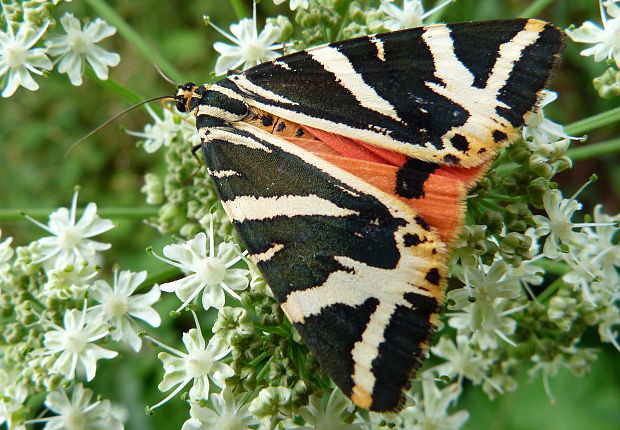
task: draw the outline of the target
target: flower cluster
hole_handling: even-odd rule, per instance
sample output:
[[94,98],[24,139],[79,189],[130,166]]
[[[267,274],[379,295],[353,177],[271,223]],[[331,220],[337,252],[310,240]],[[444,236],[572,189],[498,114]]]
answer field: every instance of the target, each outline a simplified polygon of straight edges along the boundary
[[612,97],[620,94],[620,4],[617,0],[599,0],[600,5],[601,19],[604,28],[602,28],[591,21],[586,21],[579,27],[575,29],[571,28],[567,29],[567,34],[574,42],[591,44],[594,45],[581,51],[581,55],[586,56],[593,56],[594,61],[599,62],[605,60],[609,60],[613,63],[604,74],[594,80],[595,86],[599,93],[603,97]]
[[[89,64],[97,77],[103,80],[108,79],[108,68],[118,65],[120,61],[120,55],[105,50],[96,44],[115,33],[116,29],[99,18],[82,27],[80,22],[72,13],[67,13],[59,19],[65,34],[48,35],[48,30],[53,20],[47,9],[39,10],[30,8],[24,4],[21,11],[14,10],[11,15],[2,3],[3,15],[6,19],[6,31],[0,31],[0,78],[3,86],[2,97],[11,97],[20,86],[32,91],[38,90],[39,86],[31,74],[42,76],[56,66],[59,73],[66,73],[72,84],[77,86],[82,85],[85,63]],[[20,11],[24,20],[12,21],[13,17],[20,16]]]
[[[111,221],[98,217],[95,203],[88,204],[78,220],[77,199],[79,194],[75,191],[70,209],[60,208],[51,214],[47,226],[27,216],[30,221],[47,231],[51,236],[41,238],[24,247],[11,248],[11,237],[0,242],[0,289],[3,313],[0,367],[0,396],[4,399],[0,411],[0,423],[6,422],[9,429],[22,429],[27,415],[26,398],[43,391],[48,391],[46,403],[48,409],[57,414],[25,423],[46,422],[46,428],[77,429],[75,422],[82,422],[89,428],[123,428],[122,420],[113,413],[110,402],[101,400],[91,403],[92,391],[83,388],[79,380],[91,381],[96,377],[99,360],[113,359],[119,355],[115,349],[127,347],[139,352],[143,343],[137,335],[139,319],[155,327],[160,325],[160,316],[151,306],[159,300],[161,290],[155,285],[146,293],[136,295],[136,290],[145,283],[147,272],[115,271],[112,286],[102,278],[98,265],[102,260],[102,251],[109,249],[111,245],[91,239],[113,228]],[[60,386],[72,386],[72,394],[69,398]]]

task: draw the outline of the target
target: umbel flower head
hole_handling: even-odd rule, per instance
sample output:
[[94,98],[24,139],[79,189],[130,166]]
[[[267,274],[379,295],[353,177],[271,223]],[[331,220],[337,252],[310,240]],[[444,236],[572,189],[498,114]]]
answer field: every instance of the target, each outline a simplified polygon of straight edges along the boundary
[[215,393],[210,396],[211,407],[202,406],[199,402],[193,402],[190,411],[190,418],[184,424],[181,430],[208,430],[212,429],[233,430],[241,430],[252,429],[254,425],[259,424],[258,420],[249,411],[249,406],[247,403],[239,402],[235,397],[231,388],[227,387],[220,393]]
[[25,23],[21,24],[16,34],[12,30],[11,25],[7,20],[7,32],[0,31],[0,78],[6,75],[6,82],[2,94],[3,97],[11,97],[20,85],[32,91],[38,90],[39,86],[34,80],[30,73],[34,73],[39,75],[43,74],[42,70],[51,70],[53,67],[52,63],[46,54],[46,48],[32,48],[47,30],[48,22],[38,29],[32,27]]
[[394,4],[392,0],[382,0],[379,10],[385,14],[386,18],[384,23],[384,27],[389,30],[396,30],[420,26],[423,25],[423,20],[451,2],[453,0],[448,0],[439,4],[434,8],[425,13],[421,0],[402,0],[402,9]]
[[37,241],[38,251],[42,256],[37,262],[43,262],[52,267],[64,267],[68,265],[79,265],[85,263],[94,264],[97,252],[109,249],[111,245],[91,240],[90,238],[109,230],[115,226],[110,220],[100,218],[96,213],[97,207],[95,203],[88,203],[81,218],[76,222],[78,191],[75,191],[72,201],[71,209],[63,208],[58,209],[50,215],[48,225],[44,225],[30,217],[26,218],[54,236],[42,238]]
[[59,58],[58,71],[62,73],[67,73],[72,84],[78,86],[82,84],[82,77],[84,70],[84,59],[90,64],[98,78],[104,80],[108,79],[108,68],[119,64],[121,58],[118,54],[107,51],[95,44],[116,33],[117,29],[99,18],[87,23],[82,30],[79,20],[70,13],[66,13],[59,21],[67,34],[60,36],[55,36],[49,39],[47,43],[49,54]]
[[114,341],[124,341],[137,352],[141,349],[142,339],[136,334],[138,330],[134,319],[141,319],[154,327],[158,327],[161,321],[159,314],[151,306],[160,299],[160,289],[156,285],[146,294],[133,294],[139,285],[146,281],[147,271],[136,273],[129,271],[123,271],[119,274],[117,270],[114,275],[114,280],[112,288],[107,282],[100,280],[96,281],[90,289],[93,298],[101,304],[89,309],[99,320],[110,323],[114,328],[110,335]]
[[243,258],[241,253],[236,245],[230,242],[221,242],[216,251],[214,242],[213,225],[211,221],[209,244],[208,251],[206,235],[201,232],[193,239],[178,245],[167,245],[163,250],[164,255],[169,258],[157,257],[162,260],[191,274],[181,279],[160,285],[161,291],[174,292],[184,302],[177,311],[181,310],[197,297],[202,290],[202,307],[206,310],[212,307],[219,309],[225,304],[224,290],[238,300],[241,298],[232,290],[242,290],[248,287],[248,270],[231,267]]
[[124,427],[122,422],[113,414],[111,404],[109,400],[98,400],[91,402],[93,395],[93,391],[78,383],[73,389],[70,398],[65,390],[57,390],[49,393],[45,401],[46,407],[57,415],[37,420],[30,421],[31,424],[38,423],[45,423],[45,430],[122,430]]
[[177,394],[188,384],[193,381],[193,385],[189,392],[191,400],[209,399],[210,380],[220,387],[224,387],[225,379],[234,375],[233,369],[227,364],[219,361],[230,352],[231,348],[220,338],[214,337],[207,343],[201,333],[199,327],[183,334],[183,342],[188,352],[186,353],[176,350],[152,339],[156,343],[172,353],[161,352],[158,357],[162,361],[165,373],[162,381],[158,387],[161,391],[167,391],[176,386],[174,390],[163,400],[150,409],[159,407]]
[[119,353],[104,348],[93,343],[109,334],[103,323],[94,321],[87,321],[87,313],[74,309],[65,312],[63,321],[64,327],[56,327],[52,330],[45,333],[44,344],[48,354],[59,354],[54,364],[54,369],[63,374],[69,379],[73,379],[78,366],[85,371],[87,381],[93,380],[96,373],[96,362],[100,359],[110,359],[116,357]]
[[569,28],[566,32],[574,42],[593,44],[595,45],[581,51],[581,56],[594,56],[594,61],[599,62],[606,59],[613,59],[618,67],[620,67],[620,4],[615,0],[608,0],[600,2],[601,18],[603,25],[603,29],[590,21],[586,21],[578,28],[573,30]]
[[259,34],[257,30],[256,9],[256,3],[254,3],[253,16],[251,19],[245,18],[229,27],[232,35],[222,30],[210,22],[210,25],[232,42],[234,46],[223,42],[216,42],[213,47],[220,55],[216,61],[215,70],[216,75],[224,75],[228,70],[235,69],[242,65],[244,69],[272,59],[277,58],[280,54],[275,51],[283,48],[282,44],[275,44],[280,38],[282,33],[281,29],[268,22]]

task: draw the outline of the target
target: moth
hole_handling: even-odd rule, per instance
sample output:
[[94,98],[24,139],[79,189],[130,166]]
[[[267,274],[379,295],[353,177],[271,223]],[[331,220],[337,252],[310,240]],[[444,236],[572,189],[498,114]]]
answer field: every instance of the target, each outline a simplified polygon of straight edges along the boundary
[[404,406],[404,393],[426,356],[443,306],[448,252],[463,224],[465,193],[480,179],[500,149],[514,141],[527,117],[537,109],[537,103],[559,63],[564,34],[550,24],[531,18],[425,26],[337,42],[293,53],[228,76],[213,84],[179,86],[175,97],[177,110],[194,114],[206,165],[226,212],[282,308],[324,370],[357,406],[380,412],[396,411]]

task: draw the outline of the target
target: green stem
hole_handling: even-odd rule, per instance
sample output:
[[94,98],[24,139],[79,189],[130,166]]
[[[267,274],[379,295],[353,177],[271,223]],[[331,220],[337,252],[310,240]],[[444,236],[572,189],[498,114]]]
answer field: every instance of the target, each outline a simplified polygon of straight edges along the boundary
[[613,139],[593,144],[589,144],[575,148],[570,149],[566,152],[568,156],[575,161],[587,159],[620,152],[620,138]]
[[103,0],[86,0],[87,3],[104,19],[109,23],[115,26],[121,35],[130,42],[145,59],[152,63],[156,63],[161,69],[166,74],[173,80],[179,82],[184,81],[181,75],[176,69],[164,56],[149,43],[145,40],[112,8]]
[[546,301],[561,287],[565,285],[565,284],[561,277],[557,279],[550,285],[537,297],[538,301],[542,303]]
[[591,130],[596,129],[615,122],[620,121],[620,107],[609,110],[575,122],[569,125],[565,126],[566,133],[574,136],[581,135]]
[[532,263],[543,268],[546,273],[550,273],[556,275],[561,276],[567,273],[571,270],[569,265],[565,263],[553,261],[545,259],[539,259]]
[[250,13],[244,2],[241,0],[231,0],[231,4],[234,10],[238,20],[249,17]]
[[261,369],[256,376],[256,379],[257,381],[261,381],[266,374],[267,376],[267,374],[269,370],[269,365],[272,360],[273,360],[274,356],[272,355]]
[[483,199],[479,199],[476,203],[480,206],[482,206],[486,208],[487,209],[495,211],[499,211],[501,212],[505,210],[505,208],[499,205],[487,200]]
[[179,275],[181,272],[179,268],[171,266],[168,266],[156,272],[150,274],[142,285],[143,285],[139,290],[145,290],[156,284],[160,284],[169,280]]
[[263,361],[266,357],[270,355],[269,352],[265,351],[264,351],[255,358],[250,362],[250,366],[255,367]]
[[[157,215],[158,211],[157,208],[147,207],[138,208],[132,207],[113,207],[109,208],[99,208],[96,213],[103,218],[130,219],[142,219]],[[35,208],[26,210],[8,209],[0,209],[0,221],[19,221],[24,219],[22,213],[25,212],[28,216],[40,220],[46,220],[52,212],[57,209],[41,208]],[[84,209],[78,209],[77,214],[78,217],[82,215]]]
[[343,11],[343,18],[336,35],[335,40],[340,40],[342,36],[342,32],[346,25],[348,25],[350,21],[349,9],[350,5],[350,0],[347,0],[344,5],[342,9]]
[[276,326],[265,326],[261,324],[255,323],[255,327],[260,330],[268,333],[277,335],[284,338],[290,338],[290,333],[287,332],[281,328]]
[[91,69],[87,67],[86,73],[92,80],[104,88],[108,89],[133,104],[135,104],[145,100],[145,97],[111,79],[103,80],[99,79]]
[[539,15],[541,11],[545,9],[548,5],[555,0],[537,0],[532,4],[524,11],[518,17],[525,18],[531,18]]
[[485,197],[502,201],[507,201],[516,202],[528,200],[526,196],[511,196],[492,194],[487,194]]

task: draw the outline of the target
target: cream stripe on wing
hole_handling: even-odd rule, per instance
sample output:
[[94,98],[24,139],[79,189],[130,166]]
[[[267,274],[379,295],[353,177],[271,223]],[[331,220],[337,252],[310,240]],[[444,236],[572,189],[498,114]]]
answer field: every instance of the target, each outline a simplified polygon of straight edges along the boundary
[[370,42],[374,44],[377,50],[377,58],[382,61],[385,61],[385,54],[383,42],[382,40],[373,35],[369,37]]
[[[333,272],[327,278],[324,283],[318,286],[289,293],[285,302],[281,303],[281,307],[286,314],[293,323],[304,323],[309,316],[320,314],[324,308],[337,304],[342,304],[353,307],[359,306],[371,298],[377,298],[383,303],[401,303],[405,294],[413,293],[428,297],[435,297],[432,293],[427,290],[417,287],[409,282],[413,277],[411,271],[401,271],[371,266],[346,256],[335,256],[334,259],[346,269]],[[408,260],[409,270],[414,271],[416,267],[425,267],[428,262],[414,257]],[[344,284],[348,288],[343,288]],[[423,278],[422,274],[418,275]]]
[[208,90],[220,92],[221,93],[232,99],[233,99],[244,102],[244,99],[242,95],[236,92],[229,88],[227,88],[217,84],[213,84],[208,87]]
[[[397,304],[391,303],[386,303],[382,301],[372,314],[364,331],[361,340],[355,343],[351,352],[354,365],[353,372],[351,376],[354,384],[351,398],[358,404],[364,407],[369,408],[372,402],[372,394],[376,379],[372,371],[372,361],[379,356],[379,347],[385,340],[385,331],[396,309]],[[407,303],[402,303],[407,306],[412,306]]]
[[208,168],[207,169],[207,173],[212,176],[219,178],[229,177],[234,176],[240,176],[239,172],[232,170],[212,170]]
[[499,51],[499,56],[487,81],[487,90],[497,92],[505,85],[516,63],[521,57],[523,49],[534,44],[539,37],[544,28],[544,23],[534,20],[529,20],[524,29],[515,35],[511,41],[501,45]]
[[478,88],[473,85],[474,78],[471,72],[456,56],[450,31],[447,26],[431,26],[426,29],[422,37],[432,54],[435,67],[435,74],[445,85],[430,82],[426,82],[427,86],[437,93],[462,106],[471,115],[462,126],[449,130],[443,138],[447,138],[462,130],[466,130],[466,134],[476,136],[481,139],[490,138],[490,132],[499,126],[507,126],[507,120],[497,114],[496,107],[509,107],[497,99],[500,91],[505,84],[524,48],[535,42],[539,36],[537,21],[533,21],[509,41],[500,46],[499,55],[484,88]]
[[[247,90],[267,99],[273,102],[277,102],[292,105],[298,105],[299,103],[292,101],[273,92],[257,85],[248,80],[246,76],[242,74],[234,75],[228,78],[236,84],[243,90]],[[251,100],[246,100],[247,102]]]
[[342,208],[330,201],[314,195],[303,196],[293,195],[287,195],[285,196],[264,197],[246,196],[238,196],[232,200],[222,201],[222,204],[227,207],[228,212],[231,216],[231,221],[242,222],[249,220],[262,220],[280,216],[292,217],[297,216],[319,216],[342,217],[360,214],[357,212],[346,208]]
[[340,85],[347,89],[355,98],[361,106],[389,117],[397,121],[402,122],[393,106],[390,102],[383,98],[369,85],[364,81],[361,74],[356,72],[348,58],[336,48],[330,46],[326,46],[318,49],[306,51],[310,56],[321,64],[325,70],[333,74]]
[[270,260],[276,253],[284,248],[284,244],[276,243],[270,248],[266,251],[261,253],[255,254],[250,254],[250,256],[254,262],[256,264],[260,262],[265,262]]

